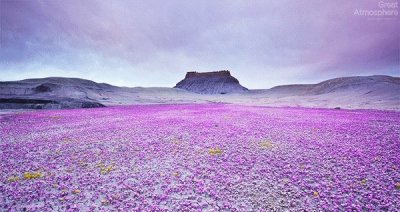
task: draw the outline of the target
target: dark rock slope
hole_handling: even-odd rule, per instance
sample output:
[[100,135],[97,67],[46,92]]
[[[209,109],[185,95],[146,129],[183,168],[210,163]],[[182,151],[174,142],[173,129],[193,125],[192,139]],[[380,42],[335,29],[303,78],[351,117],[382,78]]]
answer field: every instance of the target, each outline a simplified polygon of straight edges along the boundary
[[105,86],[111,86],[104,84],[100,84],[87,80],[72,78],[60,78],[52,77],[54,78],[30,79],[18,81],[0,82],[0,109],[53,109],[76,108],[104,107],[104,105],[95,100],[88,97],[86,90],[101,89]]
[[203,94],[221,94],[234,93],[241,92],[249,90],[248,89],[240,85],[239,81],[231,75],[229,71],[225,70],[224,71],[208,72],[201,73],[195,72],[188,72],[183,80],[178,83],[175,87],[176,88],[184,89],[193,92]]

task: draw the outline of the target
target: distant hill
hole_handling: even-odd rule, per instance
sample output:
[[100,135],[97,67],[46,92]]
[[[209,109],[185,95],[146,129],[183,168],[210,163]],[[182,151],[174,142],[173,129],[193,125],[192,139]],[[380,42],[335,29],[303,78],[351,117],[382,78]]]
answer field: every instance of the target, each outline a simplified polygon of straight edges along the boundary
[[267,90],[269,92],[281,95],[318,95],[337,92],[379,92],[387,94],[388,92],[390,93],[397,90],[400,83],[400,78],[381,75],[373,75],[375,76],[361,77],[358,76],[354,77],[346,77],[336,78],[324,81],[317,84],[287,85],[277,86]]
[[265,105],[284,106],[330,107],[355,108],[378,109],[389,109],[400,110],[400,78],[396,77],[377,75],[372,76],[361,76],[336,78],[328,80],[315,84],[284,85],[274,87],[270,89],[252,90],[250,95],[257,104]]
[[51,109],[74,108],[105,107],[104,106],[135,104],[175,103],[191,103],[196,102],[196,98],[194,98],[192,93],[180,89],[166,88],[143,88],[139,87],[131,88],[114,86],[103,83],[98,83],[88,80],[76,78],[48,77],[48,78],[29,79],[18,81],[14,81],[0,82],[0,109]]
[[[269,106],[292,106],[330,108],[354,108],[400,110],[400,78],[388,76],[368,76],[346,77],[332,79],[316,84],[290,85],[277,86],[270,89],[248,90],[240,85],[236,79],[225,73],[219,73],[225,81],[211,73],[212,77],[216,77],[215,81],[220,87],[210,84],[214,79],[204,83],[200,83],[204,77],[211,78],[200,73],[192,73],[185,77],[188,81],[178,83],[177,87],[185,87],[185,89],[177,88],[163,88],[121,87],[75,78],[65,78],[57,77],[34,79],[29,79],[17,81],[0,82],[0,109],[48,109],[102,107],[107,106],[137,104],[160,104],[201,103],[213,102]],[[193,77],[198,79],[198,83],[189,81]],[[212,87],[207,88],[208,84]]]

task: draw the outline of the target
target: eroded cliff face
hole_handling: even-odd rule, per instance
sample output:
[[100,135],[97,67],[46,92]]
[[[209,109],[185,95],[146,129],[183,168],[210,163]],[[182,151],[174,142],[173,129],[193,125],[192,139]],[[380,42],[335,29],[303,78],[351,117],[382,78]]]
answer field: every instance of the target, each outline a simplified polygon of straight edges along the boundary
[[175,88],[179,88],[190,91],[195,93],[206,94],[222,94],[242,92],[249,90],[242,86],[239,82],[235,77],[231,76],[230,72],[226,70],[222,70],[224,71],[206,72],[201,73],[197,72],[187,72],[185,78],[176,85]]

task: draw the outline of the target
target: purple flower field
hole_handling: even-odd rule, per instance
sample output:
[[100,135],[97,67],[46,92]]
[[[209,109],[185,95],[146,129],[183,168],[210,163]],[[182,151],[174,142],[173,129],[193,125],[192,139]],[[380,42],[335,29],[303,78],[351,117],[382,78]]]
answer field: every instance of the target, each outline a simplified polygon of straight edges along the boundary
[[400,113],[384,111],[254,107],[218,104],[201,104],[197,105],[162,105],[130,106],[87,109],[36,111],[0,116],[0,211],[50,211],[54,210],[83,211],[145,210],[160,211],[214,211],[329,210],[352,210],[361,211],[376,210],[397,211],[400,207]]

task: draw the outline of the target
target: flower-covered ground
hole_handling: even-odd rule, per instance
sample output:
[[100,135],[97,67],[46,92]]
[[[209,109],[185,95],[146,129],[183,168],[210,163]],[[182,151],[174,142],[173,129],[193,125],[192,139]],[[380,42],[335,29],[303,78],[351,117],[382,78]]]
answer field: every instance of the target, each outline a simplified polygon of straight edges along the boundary
[[221,211],[320,210],[382,210],[395,211],[400,208],[400,113],[368,110],[344,110],[258,107],[212,104],[204,105],[156,105],[116,107],[89,109],[38,111],[4,115],[0,119],[0,211],[41,211],[62,210],[78,211],[148,210]]

